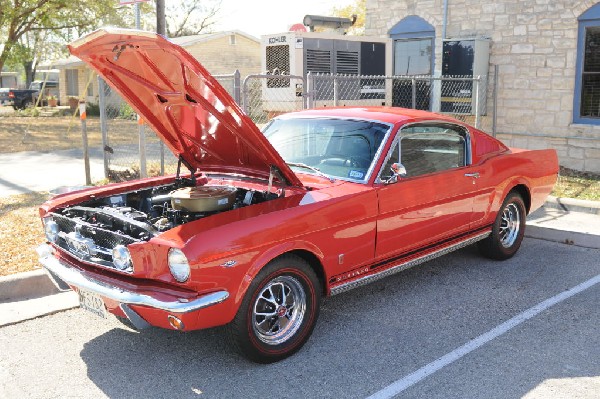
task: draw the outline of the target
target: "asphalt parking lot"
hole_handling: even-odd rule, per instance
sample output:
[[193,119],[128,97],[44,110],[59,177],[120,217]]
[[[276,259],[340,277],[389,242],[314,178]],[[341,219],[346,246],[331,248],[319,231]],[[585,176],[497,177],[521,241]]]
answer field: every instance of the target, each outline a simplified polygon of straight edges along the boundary
[[600,251],[527,238],[516,258],[503,262],[488,261],[480,257],[473,246],[370,285],[327,299],[322,306],[320,319],[311,339],[297,355],[273,365],[257,365],[244,360],[228,347],[221,328],[184,334],[159,330],[131,331],[113,319],[106,321],[77,309],[0,328],[0,397],[52,398],[57,397],[99,398],[162,397],[203,398],[363,398],[367,397],[446,398],[597,398],[600,391],[600,307]]

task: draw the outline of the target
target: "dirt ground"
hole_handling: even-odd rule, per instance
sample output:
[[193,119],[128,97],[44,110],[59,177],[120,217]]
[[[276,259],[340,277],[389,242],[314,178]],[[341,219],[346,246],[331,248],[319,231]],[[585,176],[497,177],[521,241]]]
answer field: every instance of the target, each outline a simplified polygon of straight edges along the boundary
[[38,206],[49,198],[49,193],[30,193],[0,198],[0,252],[4,255],[0,261],[0,276],[38,269],[40,268],[35,248],[46,241],[38,211]]
[[[20,117],[11,115],[9,116],[0,116],[0,153],[8,153],[26,151],[41,151],[45,152],[82,147],[81,123],[78,117]],[[114,119],[109,121],[110,127],[110,145],[137,143],[138,137],[136,121]],[[99,118],[88,117],[86,121],[89,147],[100,147],[102,143]]]

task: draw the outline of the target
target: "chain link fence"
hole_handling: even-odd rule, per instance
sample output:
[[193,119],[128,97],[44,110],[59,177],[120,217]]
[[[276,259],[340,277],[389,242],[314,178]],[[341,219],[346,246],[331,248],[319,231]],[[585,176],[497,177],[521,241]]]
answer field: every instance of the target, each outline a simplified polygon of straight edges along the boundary
[[[133,179],[141,177],[153,176],[176,173],[177,159],[165,145],[150,127],[140,122],[136,113],[122,97],[108,86],[103,79],[99,79],[99,104],[102,136],[103,144],[105,177],[112,181],[120,181]],[[239,70],[232,74],[222,75],[213,75],[237,102],[241,102],[241,87]]]
[[177,160],[152,130],[144,124],[139,122],[137,114],[128,104],[101,79],[99,79],[99,102],[104,162],[105,177],[112,181],[120,181],[175,172]]
[[243,88],[243,101],[242,106],[247,115],[258,125],[263,125],[275,116],[285,113],[300,110],[306,108],[306,104],[304,90],[306,86],[306,82],[304,78],[300,76],[288,75],[249,75],[244,79]]
[[[488,76],[475,77],[455,76],[451,77],[421,76],[373,76],[314,74],[309,73],[307,77],[275,74],[249,75],[241,82],[239,71],[229,75],[218,75],[214,76],[259,127],[267,123],[271,118],[284,113],[310,108],[341,106],[387,106],[409,108],[446,114],[495,135],[495,90],[497,75],[496,68],[493,73]],[[125,101],[100,79],[100,111],[105,161],[105,176],[111,180],[115,181],[176,172],[177,160],[150,128],[137,123],[137,115]]]
[[487,105],[488,101],[488,76],[477,77],[457,76],[448,77],[422,76],[364,76],[350,75],[308,74],[307,81],[309,89],[308,108],[348,106],[388,106],[430,111],[440,113],[447,114],[481,129],[491,132],[493,124],[492,116],[488,117]]

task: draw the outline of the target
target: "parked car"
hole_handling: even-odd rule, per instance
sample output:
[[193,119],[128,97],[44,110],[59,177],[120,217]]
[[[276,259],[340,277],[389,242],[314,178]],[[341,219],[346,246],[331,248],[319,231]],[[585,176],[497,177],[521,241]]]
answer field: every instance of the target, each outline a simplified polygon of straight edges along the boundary
[[47,98],[51,96],[58,97],[59,93],[59,83],[55,81],[35,81],[30,84],[29,89],[11,89],[8,94],[9,99],[11,104],[15,110],[20,109],[24,109],[37,103],[37,99],[41,90],[43,89],[43,95],[39,103],[41,105],[47,105]]
[[218,82],[186,51],[155,33],[102,29],[71,44],[70,51],[99,73],[151,126],[179,159],[178,174],[104,186],[56,196],[39,209],[48,242],[39,248],[40,261],[61,288],[77,290],[83,308],[101,316],[111,313],[141,328],[153,326],[187,332],[227,324],[231,343],[250,359],[266,363],[280,360],[299,350],[311,334],[317,320],[322,296],[337,294],[396,273],[475,242],[484,256],[501,260],[514,256],[522,243],[526,215],[541,206],[556,181],[558,169],[556,151],[510,149],[491,136],[450,117],[427,112],[397,108],[333,108],[302,111],[276,117],[261,132]]

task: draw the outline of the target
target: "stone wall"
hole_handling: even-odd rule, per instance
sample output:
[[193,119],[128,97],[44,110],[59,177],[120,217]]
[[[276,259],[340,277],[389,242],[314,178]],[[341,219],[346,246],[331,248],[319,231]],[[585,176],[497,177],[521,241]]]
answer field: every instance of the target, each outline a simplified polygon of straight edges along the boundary
[[[591,0],[448,0],[447,37],[451,38],[484,36],[491,38],[490,64],[499,66],[497,130],[499,138],[509,145],[533,149],[551,147],[558,151],[560,162],[563,166],[586,171],[600,172],[600,126],[573,124],[573,103],[577,49],[578,16],[598,2]],[[367,0],[366,34],[387,37],[390,29],[407,15],[417,15],[430,23],[436,29],[435,70],[441,70],[443,10],[443,0]]]

